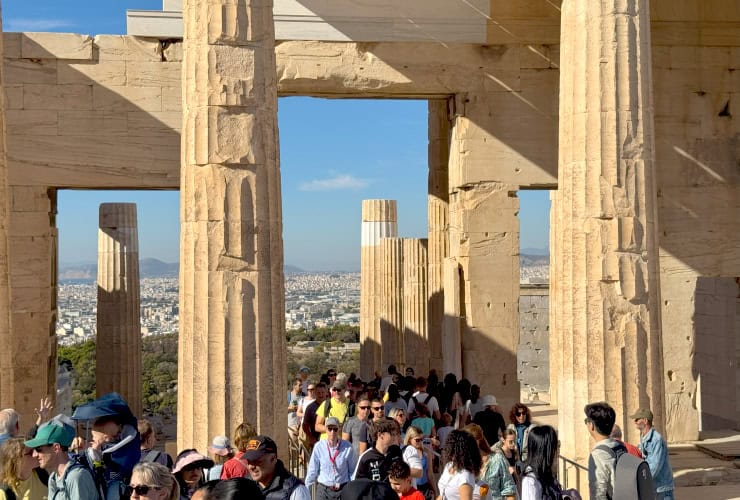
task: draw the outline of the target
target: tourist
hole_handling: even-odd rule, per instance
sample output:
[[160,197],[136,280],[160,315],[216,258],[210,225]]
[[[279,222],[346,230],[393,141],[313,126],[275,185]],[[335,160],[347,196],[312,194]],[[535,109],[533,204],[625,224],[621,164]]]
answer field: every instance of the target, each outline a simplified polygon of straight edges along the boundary
[[436,431],[437,437],[441,447],[443,448],[447,437],[450,431],[454,430],[455,427],[452,424],[452,416],[448,413],[442,413],[442,418],[441,420],[443,425]]
[[558,447],[558,438],[555,429],[547,425],[533,427],[529,433],[528,446],[529,452],[527,461],[525,461],[522,479],[522,489],[521,500],[532,500],[555,499],[561,498],[562,490],[556,478]]
[[405,412],[399,408],[394,408],[389,411],[388,418],[393,420],[397,422],[401,431],[400,442],[404,442],[405,433],[404,428],[405,430],[406,418],[406,412]]
[[227,436],[215,436],[212,441],[212,444],[207,448],[214,462],[214,466],[207,470],[206,481],[216,480],[220,479],[223,469],[225,463],[234,457],[234,451]]
[[379,388],[381,395],[385,393],[390,385],[393,381],[393,376],[397,374],[397,369],[395,365],[392,364],[387,367],[387,375],[382,378],[381,384]]
[[389,482],[391,486],[401,500],[425,500],[424,494],[415,488],[412,481],[410,468],[408,464],[403,461],[396,461],[389,467]]
[[388,387],[387,396],[387,400],[384,404],[384,412],[387,416],[392,408],[399,408],[406,412],[408,406],[405,400],[402,398],[397,384],[392,384]]
[[516,431],[507,427],[499,441],[493,446],[493,451],[502,455],[508,464],[508,469],[518,486],[520,485],[519,478],[519,473],[518,466],[520,462],[520,456],[517,449],[516,440]]
[[415,377],[415,373],[413,368],[411,367],[406,367],[405,372],[405,377]]
[[439,419],[441,415],[439,408],[439,403],[435,397],[427,392],[427,379],[423,377],[418,377],[416,380],[416,390],[410,399],[407,412],[409,416],[415,416],[415,404],[420,402],[425,404],[429,410],[429,414],[435,419]]
[[[0,500],[11,500],[10,495],[7,494],[6,489],[11,490],[16,499],[31,500],[46,500],[48,490],[39,474],[39,461],[34,455],[34,450],[25,446],[23,438],[9,438],[0,448]],[[48,475],[44,474],[48,482]]]
[[356,406],[357,415],[351,417],[347,420],[342,428],[341,439],[350,443],[353,449],[356,457],[358,457],[368,449],[369,445],[369,433],[368,416],[370,412],[371,404],[369,400],[366,396],[360,396]]
[[483,409],[482,401],[480,395],[480,386],[476,384],[471,386],[470,394],[470,398],[466,401],[465,406],[465,411],[468,416],[468,423],[473,419],[478,412]]
[[150,500],[178,500],[180,497],[180,487],[174,476],[167,467],[157,462],[143,462],[135,465],[127,490],[133,500],[140,498]]
[[315,401],[307,406],[304,415],[302,424],[302,429],[299,433],[299,439],[307,449],[310,454],[315,443],[319,440],[321,433],[315,430],[315,425],[317,417],[316,412],[320,405],[326,400],[327,394],[327,390],[326,386],[322,381],[315,385]]
[[297,431],[299,424],[297,413],[300,401],[304,395],[301,389],[302,385],[302,379],[298,377],[293,380],[292,389],[288,391],[287,397],[288,405],[287,412],[288,410],[288,423],[287,423],[289,431],[295,435],[297,435]]
[[421,429],[426,438],[436,438],[436,434],[435,421],[429,416],[429,408],[423,403],[420,402],[415,405],[415,410],[417,417],[411,421],[411,425]]
[[376,423],[383,420],[387,420],[385,413],[384,403],[381,398],[375,398],[371,400],[371,414],[368,420],[368,424],[369,434],[371,437],[369,441],[369,445],[372,446],[373,442],[372,438],[373,434],[374,436],[373,429]]
[[301,481],[287,470],[282,461],[277,458],[277,446],[269,436],[259,435],[247,442],[247,450],[243,455],[248,464],[248,469],[251,479],[257,482],[265,498],[271,500],[310,500],[309,490]]
[[453,411],[448,411],[456,423],[455,427],[460,428],[464,427],[472,419],[467,412],[466,402],[471,398],[471,385],[468,379],[462,378],[457,384],[457,390],[453,395],[450,407]]
[[306,485],[309,489],[313,484],[317,483],[317,491],[316,500],[339,500],[342,489],[350,480],[357,463],[357,458],[349,442],[339,437],[339,421],[334,417],[327,417],[326,424],[328,438],[322,441],[315,447],[310,459],[306,475]]
[[590,435],[595,443],[589,457],[588,467],[590,498],[594,500],[609,500],[614,490],[616,471],[616,455],[601,448],[605,446],[613,450],[624,449],[620,443],[610,437],[616,418],[616,413],[612,407],[605,402],[599,402],[586,405],[584,411],[586,417],[584,422]]
[[470,434],[461,430],[452,430],[448,436],[444,453],[444,468],[438,483],[439,494],[446,500],[472,500],[477,477],[481,468],[481,456],[475,438]]
[[196,449],[186,449],[179,453],[175,461],[174,467],[172,471],[180,487],[180,497],[183,499],[190,499],[198,488],[205,483],[205,477],[204,470],[213,467],[214,462],[207,457],[198,453]]
[[156,435],[156,430],[152,423],[146,419],[142,419],[138,421],[137,426],[141,441],[140,446],[140,462],[154,462],[159,463],[171,469],[173,465],[172,457],[167,453],[153,449],[157,442]]
[[[336,417],[340,423],[340,426],[343,425],[347,418],[353,415],[355,411],[350,411],[350,404],[345,394],[346,385],[340,381],[336,381],[331,388],[331,397],[325,400],[316,410],[316,422],[314,426],[315,430],[321,434],[319,439],[327,439],[325,424],[325,419],[331,416]],[[352,410],[354,410],[354,403],[351,403]]]
[[647,408],[641,408],[629,417],[634,420],[635,424],[641,435],[639,449],[649,466],[657,494],[656,500],[670,500],[674,498],[673,492],[674,488],[673,475],[670,463],[667,445],[660,433],[653,428],[653,412]]
[[304,395],[308,395],[308,388],[309,382],[308,378],[310,371],[308,367],[302,365],[298,372],[298,376],[301,380],[301,391]]
[[359,458],[356,468],[353,474],[353,479],[365,478],[375,481],[385,481],[387,478],[388,468],[394,459],[401,458],[400,448],[398,446],[400,434],[400,428],[395,420],[388,419],[384,419],[377,422],[373,427],[374,434],[373,438],[374,442],[374,446],[365,451]]
[[635,446],[629,443],[624,441],[621,428],[619,425],[615,424],[610,435],[611,438],[616,440],[624,446],[628,453],[638,458],[642,459],[643,457],[639,449]]
[[465,403],[457,400],[455,396],[457,393],[457,388],[458,384],[456,375],[452,373],[447,373],[444,377],[440,396],[438,400],[441,412],[448,412],[453,416],[453,420],[455,420],[457,416],[457,408]]
[[484,436],[482,429],[476,424],[468,424],[463,430],[469,433],[475,438],[481,457],[481,469],[478,484],[487,487],[488,495],[479,494],[481,498],[486,497],[492,500],[515,500],[517,492],[515,480],[508,470],[508,464],[501,454],[495,453],[490,447]]
[[19,431],[19,414],[14,409],[8,408],[0,411],[0,447],[7,440],[18,435]]
[[246,465],[242,459],[248,441],[257,435],[255,428],[247,422],[243,422],[235,429],[233,439],[234,445],[238,452],[231,458],[224,463],[221,474],[220,479],[227,479],[235,477],[246,477],[248,473]]
[[100,494],[90,469],[81,465],[69,456],[69,448],[75,436],[75,428],[72,421],[64,415],[59,415],[40,427],[36,436],[32,439],[24,442],[26,447],[34,450],[33,457],[37,459],[40,467],[50,474],[48,485],[48,498],[56,500],[86,500],[98,498]]
[[316,384],[309,382],[306,387],[306,395],[301,399],[296,412],[297,418],[298,416],[299,426],[302,426],[303,420],[307,407],[316,400]]
[[424,437],[423,432],[419,428],[412,425],[408,429],[404,440],[403,459],[410,467],[410,473],[414,487],[430,498],[436,498],[437,495],[433,470],[433,453],[431,449],[424,446]]
[[476,414],[472,421],[481,427],[488,442],[495,444],[501,437],[506,426],[503,416],[498,412],[496,396],[491,395],[487,395],[482,398],[483,409]]
[[517,403],[512,406],[509,416],[510,423],[508,427],[516,432],[516,444],[521,457],[521,461],[525,461],[528,455],[527,442],[528,435],[531,429],[534,425],[531,420],[531,413],[529,408],[525,405],[521,403]]
[[197,490],[191,500],[263,500],[264,496],[258,485],[250,479],[244,478],[230,478],[232,479],[217,481],[219,480],[210,481]]
[[326,375],[328,380],[327,385],[327,387],[332,387],[335,382],[336,382],[337,378],[337,373],[336,369],[331,369],[327,370]]

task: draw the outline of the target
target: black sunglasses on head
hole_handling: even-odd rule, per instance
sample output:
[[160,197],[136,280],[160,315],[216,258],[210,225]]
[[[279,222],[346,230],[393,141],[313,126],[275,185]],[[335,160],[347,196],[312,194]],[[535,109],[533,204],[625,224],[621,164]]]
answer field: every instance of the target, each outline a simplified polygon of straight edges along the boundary
[[160,489],[159,487],[144,485],[138,485],[134,486],[130,485],[126,487],[128,496],[130,496],[134,491],[138,496],[143,496],[147,495],[150,490],[156,490]]

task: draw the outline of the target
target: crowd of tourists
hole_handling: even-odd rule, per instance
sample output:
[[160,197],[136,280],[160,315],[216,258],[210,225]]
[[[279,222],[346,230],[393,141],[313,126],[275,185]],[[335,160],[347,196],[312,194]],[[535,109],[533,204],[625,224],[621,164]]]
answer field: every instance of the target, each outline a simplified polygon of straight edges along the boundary
[[[581,498],[576,490],[563,490],[557,478],[559,440],[555,428],[533,422],[529,407],[517,402],[505,415],[494,395],[481,395],[480,387],[448,373],[441,382],[434,371],[418,378],[411,367],[402,375],[391,365],[386,376],[363,382],[353,374],[347,376],[331,369],[314,380],[306,367],[300,369],[287,394],[287,431],[289,439],[305,448],[305,478],[296,477],[281,461],[275,440],[245,421],[234,430],[233,437],[213,436],[206,455],[195,449],[184,449],[174,458],[157,449],[156,430],[150,421],[136,418],[120,395],[112,393],[77,408],[72,416],[58,415],[50,419],[51,407],[47,399],[40,401],[36,421],[25,437],[20,437],[19,415],[12,409],[0,410],[0,500],[114,500],[129,499],[177,500],[246,499],[295,500],[432,499],[443,500],[527,500]],[[630,416],[642,435],[638,447],[623,442],[614,411],[607,403],[593,403],[584,408],[586,430],[596,442],[589,460],[590,496],[593,500],[627,498],[672,499],[673,482],[665,441],[652,426],[653,414],[645,408]],[[640,469],[647,481],[635,480]]]

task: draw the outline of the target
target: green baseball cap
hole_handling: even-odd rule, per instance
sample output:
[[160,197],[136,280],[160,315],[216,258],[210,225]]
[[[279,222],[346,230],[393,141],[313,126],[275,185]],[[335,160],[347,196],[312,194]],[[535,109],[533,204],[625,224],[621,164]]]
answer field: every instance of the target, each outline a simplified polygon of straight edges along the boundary
[[39,428],[35,438],[24,442],[25,446],[29,448],[35,448],[56,443],[66,447],[70,446],[75,436],[76,432],[75,428],[58,417],[56,417]]
[[651,410],[646,408],[640,408],[632,415],[628,418],[635,419],[640,419],[644,418],[649,420],[650,421],[654,420],[653,419],[653,414]]

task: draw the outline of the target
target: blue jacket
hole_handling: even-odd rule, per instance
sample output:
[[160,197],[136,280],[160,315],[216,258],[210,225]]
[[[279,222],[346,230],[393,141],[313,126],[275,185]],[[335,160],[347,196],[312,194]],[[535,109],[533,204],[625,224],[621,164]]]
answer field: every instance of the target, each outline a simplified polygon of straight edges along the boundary
[[674,486],[672,470],[670,463],[667,445],[665,441],[659,433],[655,429],[651,428],[649,432],[641,437],[639,447],[642,454],[649,466],[657,492],[659,493],[673,490]]

